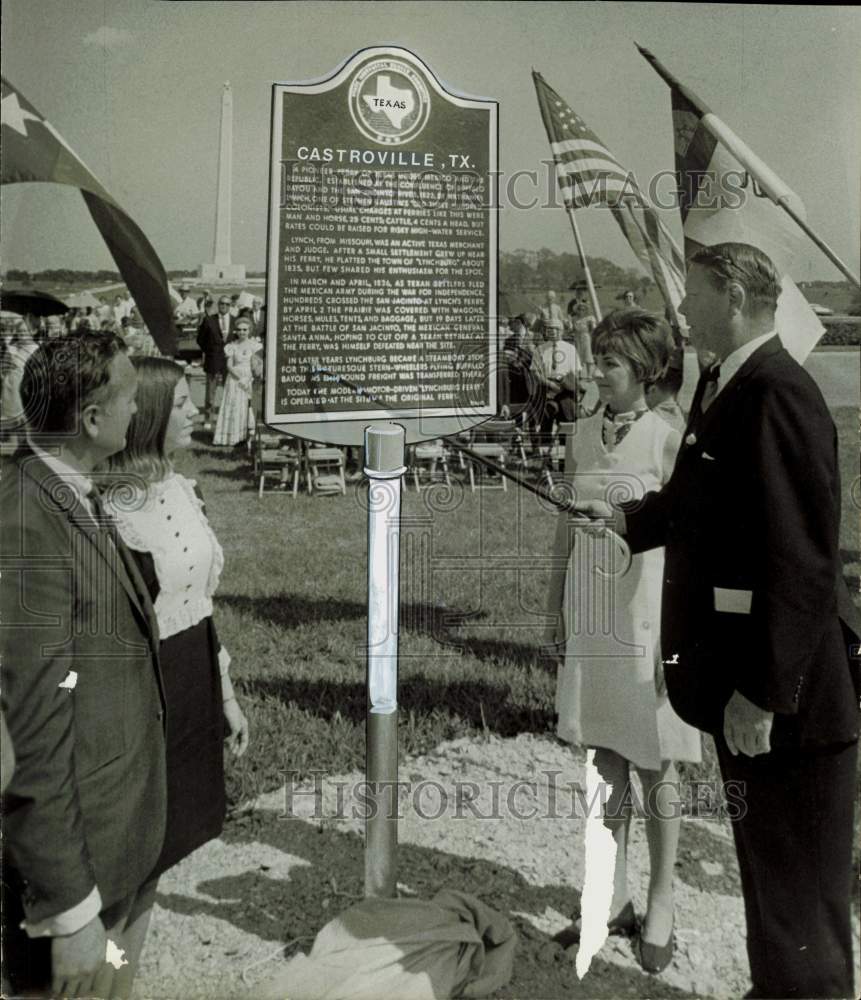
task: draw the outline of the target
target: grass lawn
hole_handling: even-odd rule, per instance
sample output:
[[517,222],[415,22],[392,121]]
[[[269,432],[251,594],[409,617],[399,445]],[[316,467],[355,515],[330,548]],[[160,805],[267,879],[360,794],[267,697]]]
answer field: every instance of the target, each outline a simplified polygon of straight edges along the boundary
[[[283,770],[345,772],[364,764],[366,584],[366,518],[361,491],[352,486],[346,497],[269,494],[258,500],[244,452],[213,448],[200,441],[180,459],[179,470],[197,479],[206,499],[209,517],[225,550],[226,564],[216,601],[216,621],[220,638],[233,657],[233,675],[251,724],[252,746],[241,763],[229,765],[229,795],[233,805],[281,784]],[[402,513],[399,693],[401,753],[426,752],[445,739],[489,733],[510,737],[524,731],[552,735],[555,667],[539,655],[554,515],[523,490],[468,492],[457,482],[450,496],[437,489],[406,492]],[[841,546],[847,577],[856,596],[861,572],[858,531],[861,484],[858,474],[858,416],[852,407],[834,412],[840,436],[843,503]],[[688,771],[690,777],[712,778],[716,767],[709,748],[702,766]]]

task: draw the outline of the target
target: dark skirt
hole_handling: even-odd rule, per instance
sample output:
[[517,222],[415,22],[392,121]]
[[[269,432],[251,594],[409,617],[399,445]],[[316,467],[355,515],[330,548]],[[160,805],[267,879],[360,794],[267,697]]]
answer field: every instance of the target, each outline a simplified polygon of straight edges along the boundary
[[167,710],[166,757],[167,787],[167,818],[165,840],[152,876],[159,875],[208,841],[221,834],[225,813],[225,790],[223,748],[225,726],[214,629],[208,617],[196,625],[162,641],[159,647]]

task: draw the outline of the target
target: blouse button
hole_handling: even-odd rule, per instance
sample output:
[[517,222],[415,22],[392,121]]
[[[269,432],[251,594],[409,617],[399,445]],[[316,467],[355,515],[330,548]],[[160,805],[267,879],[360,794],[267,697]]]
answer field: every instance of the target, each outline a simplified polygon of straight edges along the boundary
[[171,520],[172,519],[172,515],[167,515],[167,520]]
[[188,550],[188,546],[186,546],[183,548],[183,552],[187,552]]
[[176,532],[174,536],[178,538],[180,536],[180,532]]

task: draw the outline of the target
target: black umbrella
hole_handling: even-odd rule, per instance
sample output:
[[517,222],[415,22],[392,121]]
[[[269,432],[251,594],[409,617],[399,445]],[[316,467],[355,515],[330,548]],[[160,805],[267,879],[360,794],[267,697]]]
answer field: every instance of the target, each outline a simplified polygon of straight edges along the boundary
[[5,310],[23,315],[28,314],[39,316],[59,315],[69,311],[69,307],[58,298],[50,294],[36,290],[20,289],[3,289],[0,293],[0,306]]

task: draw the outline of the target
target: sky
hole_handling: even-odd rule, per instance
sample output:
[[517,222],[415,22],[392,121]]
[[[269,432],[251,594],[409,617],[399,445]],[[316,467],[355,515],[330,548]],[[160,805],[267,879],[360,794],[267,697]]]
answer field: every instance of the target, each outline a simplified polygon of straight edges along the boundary
[[[852,7],[662,3],[276,2],[197,0],[2,0],[2,74],[54,125],[146,233],[167,268],[195,268],[213,256],[218,135],[222,84],[230,80],[234,102],[233,260],[254,271],[265,268],[271,84],[324,77],[360,47],[395,43],[416,52],[450,90],[500,101],[500,165],[504,179],[519,171],[539,171],[538,192],[547,189],[549,148],[529,71],[536,68],[646,187],[649,178],[673,166],[669,89],[637,52],[635,41],[650,49],[803,198],[811,227],[857,272],[859,255],[861,132],[861,15]],[[28,183],[2,187],[2,268],[109,268],[114,266],[76,190]],[[521,209],[505,203],[500,218],[500,249],[574,251],[570,223],[562,207]],[[587,253],[607,257],[628,268],[638,265],[609,213],[594,207],[576,213]],[[815,246],[805,239],[793,269],[796,280],[839,279],[841,275]],[[677,237],[681,230],[676,210],[661,215]]]

